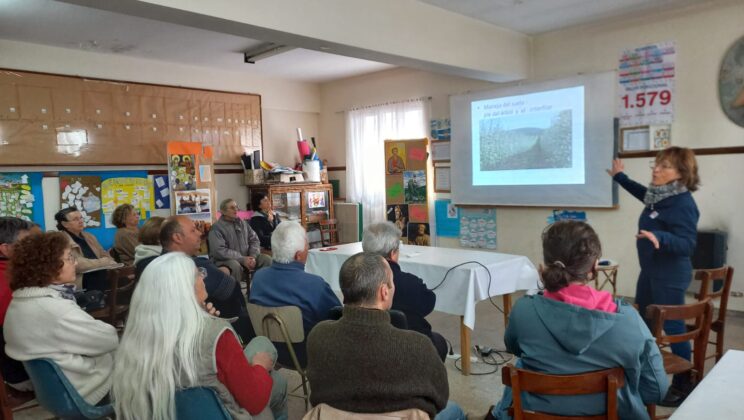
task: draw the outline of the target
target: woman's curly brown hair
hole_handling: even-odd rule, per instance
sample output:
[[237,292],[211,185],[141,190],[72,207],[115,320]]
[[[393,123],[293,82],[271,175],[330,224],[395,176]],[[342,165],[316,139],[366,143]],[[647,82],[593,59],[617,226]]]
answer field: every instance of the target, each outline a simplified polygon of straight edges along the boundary
[[30,235],[15,243],[9,265],[10,283],[10,289],[15,290],[27,287],[43,287],[47,286],[57,279],[64,265],[63,256],[66,249],[70,248],[69,240],[65,234],[60,232],[49,232],[36,235]]

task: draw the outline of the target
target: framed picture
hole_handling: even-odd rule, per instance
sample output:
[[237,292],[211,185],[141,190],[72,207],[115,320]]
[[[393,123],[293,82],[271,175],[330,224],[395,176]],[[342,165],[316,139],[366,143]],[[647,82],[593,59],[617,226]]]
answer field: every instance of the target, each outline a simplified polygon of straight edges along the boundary
[[450,178],[451,174],[451,168],[442,166],[443,167],[434,167],[434,192],[451,192],[451,182]]
[[651,149],[651,142],[649,126],[639,126],[635,127],[626,127],[620,129],[620,142],[621,152],[642,151],[646,151]]
[[432,162],[443,162],[450,161],[451,157],[450,148],[452,142],[445,140],[441,140],[439,141],[431,142]]
[[650,131],[650,136],[652,140],[651,145],[653,149],[658,150],[667,148],[671,146],[671,125],[653,125],[649,127]]

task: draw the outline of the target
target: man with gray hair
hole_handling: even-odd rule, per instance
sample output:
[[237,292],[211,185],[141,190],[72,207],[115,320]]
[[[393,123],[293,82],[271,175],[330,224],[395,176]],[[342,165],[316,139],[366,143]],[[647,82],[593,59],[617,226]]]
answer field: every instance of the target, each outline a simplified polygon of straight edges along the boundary
[[392,327],[389,313],[396,291],[392,273],[387,261],[377,253],[361,252],[346,260],[340,269],[340,285],[344,298],[343,316],[337,321],[320,322],[311,332],[307,340],[308,363],[307,374],[312,390],[310,397],[312,405],[327,404],[336,409],[357,413],[383,413],[409,409],[418,409],[426,412],[434,419],[465,419],[465,415],[456,404],[447,402],[449,391],[446,369],[428,338],[416,332]]
[[259,238],[247,221],[241,219],[237,214],[239,209],[234,199],[229,198],[222,201],[220,205],[221,216],[219,220],[213,224],[208,235],[209,255],[216,265],[229,268],[231,275],[239,282],[244,280],[244,270],[256,270],[271,265],[271,258],[261,253]]
[[429,290],[422,279],[410,273],[403,272],[399,264],[401,232],[391,221],[369,225],[364,231],[362,245],[364,251],[375,253],[386,259],[392,271],[396,292],[392,304],[392,309],[402,311],[406,316],[409,329],[423,334],[430,338],[442,360],[446,359],[447,349],[447,343],[443,336],[433,331],[431,326],[424,318],[433,311],[436,301],[436,296],[434,292]]
[[0,369],[4,379],[10,386],[8,390],[11,403],[21,403],[31,399],[34,395],[17,395],[13,390],[28,391],[32,389],[28,376],[21,362],[11,359],[5,352],[5,342],[2,328],[7,310],[12,298],[12,292],[9,285],[10,279],[6,277],[8,261],[12,254],[13,244],[29,234],[34,225],[30,222],[14,217],[0,217]]
[[[305,230],[298,222],[286,221],[278,225],[271,237],[273,264],[269,267],[256,272],[253,279],[249,298],[249,302],[268,307],[297,306],[302,312],[305,337],[319,321],[330,319],[330,309],[342,305],[328,284],[319,276],[304,272],[309,246]],[[284,364],[291,365],[289,354],[285,345],[275,343],[279,353],[279,361]],[[303,343],[295,346],[300,364],[304,366],[306,362],[305,347]]]

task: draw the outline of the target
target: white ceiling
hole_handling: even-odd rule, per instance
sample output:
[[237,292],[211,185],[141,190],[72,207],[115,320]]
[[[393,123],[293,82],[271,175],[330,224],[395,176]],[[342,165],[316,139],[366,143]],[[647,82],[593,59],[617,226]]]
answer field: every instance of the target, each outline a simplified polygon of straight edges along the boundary
[[482,21],[530,35],[534,35],[568,27],[631,14],[661,10],[673,7],[680,7],[707,0],[418,0],[444,9],[456,13],[474,18]]
[[234,71],[244,71],[269,77],[311,82],[323,82],[392,68],[392,65],[302,49],[296,49],[249,64],[244,63],[242,52],[263,42],[261,41],[179,25],[48,0],[0,0],[0,39],[5,39],[106,53],[120,54]]
[[[49,0],[0,0],[0,38],[105,53],[119,54],[227,70],[248,72],[269,77],[319,83],[392,68],[393,65],[303,49],[296,49],[250,64],[244,63],[242,52],[262,41],[211,31]],[[682,6],[707,0],[417,0],[425,3],[503,27],[531,35],[585,23],[641,12]]]

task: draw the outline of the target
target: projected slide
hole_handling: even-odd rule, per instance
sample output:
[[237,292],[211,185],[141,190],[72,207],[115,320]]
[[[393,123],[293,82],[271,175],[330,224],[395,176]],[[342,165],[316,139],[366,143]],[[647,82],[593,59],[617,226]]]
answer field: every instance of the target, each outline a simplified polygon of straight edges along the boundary
[[474,186],[544,185],[583,184],[585,180],[584,161],[584,86],[561,89],[475,101],[471,103],[472,169]]

